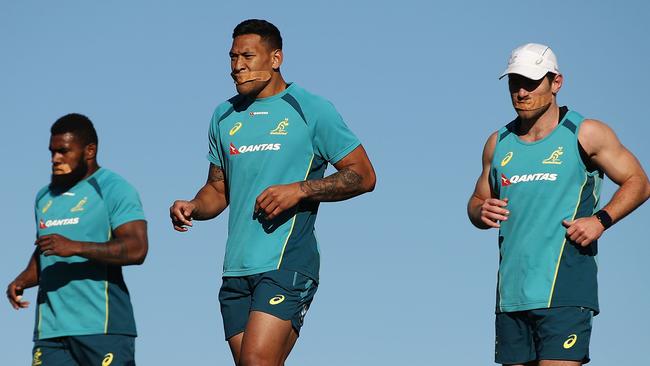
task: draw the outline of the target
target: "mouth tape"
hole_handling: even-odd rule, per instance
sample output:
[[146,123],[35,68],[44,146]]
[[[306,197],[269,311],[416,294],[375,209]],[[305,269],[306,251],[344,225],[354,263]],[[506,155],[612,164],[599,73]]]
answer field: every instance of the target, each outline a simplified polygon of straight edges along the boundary
[[552,102],[552,94],[540,95],[540,96],[523,100],[522,101],[518,100],[516,94],[512,96],[512,101],[513,105],[516,110],[527,111],[531,111],[539,109],[548,105]]
[[235,84],[240,85],[252,81],[267,81],[271,79],[271,73],[267,71],[252,71],[250,72],[240,72],[236,74],[231,74],[231,75],[235,82]]
[[67,164],[63,163],[65,164],[60,164],[54,167],[53,168],[53,174],[58,175],[62,175],[71,173],[72,171],[71,167]]

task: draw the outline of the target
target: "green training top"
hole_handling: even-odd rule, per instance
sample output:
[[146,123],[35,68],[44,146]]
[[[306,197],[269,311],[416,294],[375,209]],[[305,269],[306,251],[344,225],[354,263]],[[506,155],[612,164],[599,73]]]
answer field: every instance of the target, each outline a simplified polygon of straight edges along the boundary
[[[78,256],[66,257],[41,255],[39,259],[39,283],[34,340],[66,336],[110,334],[136,335],[136,328],[128,290],[123,279],[121,267],[102,264]],[[131,185],[118,175],[104,168],[100,169],[64,193],[56,194],[46,186],[37,193],[35,209],[38,236],[58,234],[71,240],[102,243],[110,240],[112,231],[129,221],[144,220],[143,209],[137,192]]]
[[518,120],[512,122],[500,130],[491,168],[491,184],[499,199],[508,198],[509,219],[502,222],[499,233],[500,263],[499,267],[496,312],[508,312],[564,306],[581,306],[590,308],[598,312],[597,285],[597,242],[584,248],[566,238],[566,229],[562,224],[562,220],[572,220],[593,215],[598,207],[602,174],[599,170],[591,171],[585,166],[577,135],[584,116],[562,107],[559,125],[544,139],[531,143],[524,142],[515,133]]
[[302,203],[270,221],[253,213],[257,196],[270,186],[322,178],[328,162],[335,164],[360,145],[359,140],[354,136],[330,102],[306,91],[293,83],[282,92],[273,96],[252,101],[242,96],[236,96],[216,108],[210,124],[208,161],[224,170],[230,206],[227,243],[222,276],[245,276],[282,268],[296,271],[317,280],[320,260],[319,249],[313,229],[319,203]]

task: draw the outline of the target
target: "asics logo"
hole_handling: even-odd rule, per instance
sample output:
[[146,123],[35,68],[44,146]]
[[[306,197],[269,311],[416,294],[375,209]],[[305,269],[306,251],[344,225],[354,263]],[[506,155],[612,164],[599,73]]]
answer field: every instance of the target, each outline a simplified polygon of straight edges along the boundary
[[564,343],[563,346],[564,349],[569,349],[574,346],[577,340],[577,335],[575,334],[571,334]]
[[102,362],[102,366],[107,366],[111,365],[112,362],[114,357],[113,354],[114,353],[107,353],[104,358]]
[[275,296],[269,300],[269,304],[272,305],[276,305],[281,303],[285,300],[285,296],[283,295],[277,295]]

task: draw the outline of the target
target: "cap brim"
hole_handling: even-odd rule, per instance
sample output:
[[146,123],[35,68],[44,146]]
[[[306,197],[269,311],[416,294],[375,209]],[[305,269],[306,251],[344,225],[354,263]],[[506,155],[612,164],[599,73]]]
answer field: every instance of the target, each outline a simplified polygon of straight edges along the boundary
[[516,74],[521,75],[529,79],[534,80],[539,80],[543,78],[549,71],[543,68],[526,65],[512,65],[504,71],[504,73],[498,78],[501,79],[507,75],[512,74]]

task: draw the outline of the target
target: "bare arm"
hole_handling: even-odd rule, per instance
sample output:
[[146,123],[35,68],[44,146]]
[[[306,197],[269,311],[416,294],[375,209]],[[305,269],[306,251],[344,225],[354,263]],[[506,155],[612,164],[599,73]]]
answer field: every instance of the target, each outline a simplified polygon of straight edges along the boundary
[[374,190],[376,179],[374,169],[363,147],[359,146],[349,154],[334,165],[337,170],[337,172],[325,178],[300,182],[300,188],[304,195],[302,199],[307,200],[320,202],[345,200],[361,194]]
[[54,255],[65,257],[76,255],[101,263],[112,265],[137,265],[143,263],[147,253],[148,249],[147,226],[145,220],[138,220],[126,223],[113,230],[111,240],[104,243],[82,242],[70,240],[58,234],[46,235],[37,239],[36,244],[45,256]]
[[[582,146],[592,162],[619,186],[609,203],[602,208],[610,215],[614,223],[620,220],[642,204],[650,197],[650,182],[639,162],[620,142],[612,129],[605,124],[595,120],[585,120],[580,128],[578,138]],[[587,246],[600,237],[606,228],[595,216],[591,216],[569,221],[564,220],[563,224],[567,229],[567,237],[582,246]]]
[[363,147],[359,146],[334,165],[338,171],[330,176],[321,179],[309,180],[283,185],[270,186],[256,198],[255,212],[263,212],[267,219],[273,219],[286,210],[297,205],[300,201],[315,201],[320,202],[345,200],[373,190],[376,182],[376,176],[371,163]]
[[467,207],[468,216],[472,224],[479,229],[500,228],[498,221],[505,221],[510,212],[505,208],[507,204],[507,199],[501,201],[495,197],[489,182],[489,176],[491,168],[491,163],[496,145],[497,134],[495,131],[488,139],[484,147],[482,158],[482,171],[478,179],[473,193],[469,200]]
[[30,259],[26,268],[8,285],[6,293],[9,301],[12,307],[17,310],[23,308],[27,308],[30,302],[23,301],[21,300],[24,290],[38,285],[38,264],[37,260],[39,253],[35,250]]
[[192,225],[192,220],[208,220],[215,217],[225,210],[228,205],[225,178],[222,168],[211,163],[209,169],[208,177],[204,186],[199,190],[194,199],[190,201],[176,200],[170,209],[170,215],[174,229],[183,232],[187,231]]
[[604,208],[615,222],[619,221],[650,198],[650,183],[647,176],[640,163],[633,154],[622,145],[612,129],[602,122],[591,120],[585,120],[579,131],[579,140],[594,164],[602,170],[612,181],[616,183],[619,187],[608,204]]

